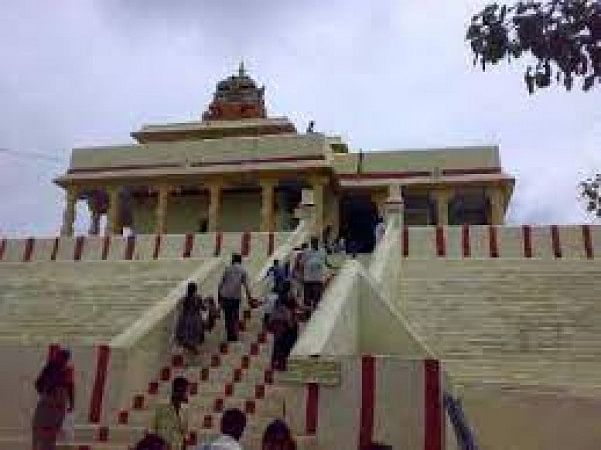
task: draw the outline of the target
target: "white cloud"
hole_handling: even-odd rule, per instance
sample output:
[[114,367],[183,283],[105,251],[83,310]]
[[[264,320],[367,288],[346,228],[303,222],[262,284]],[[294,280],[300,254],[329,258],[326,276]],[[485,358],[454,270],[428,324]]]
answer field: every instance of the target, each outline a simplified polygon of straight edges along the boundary
[[354,148],[373,149],[492,143],[501,145],[503,164],[519,178],[510,217],[516,222],[574,222],[586,219],[576,199],[578,180],[589,170],[600,169],[601,121],[598,89],[587,94],[556,89],[529,97],[526,93],[520,66],[503,64],[485,73],[473,67],[464,36],[469,17],[486,1],[444,2],[429,0],[411,2],[307,1],[242,1],[76,0],[56,2],[51,9],[41,0],[4,3],[0,24],[0,117],[0,147],[44,152],[64,159],[62,167],[38,160],[0,156],[0,231],[56,232],[63,208],[60,190],[51,185],[50,179],[66,167],[67,150],[73,146],[128,142],[130,131],[144,122],[196,119],[209,99],[216,81],[235,68],[239,59],[245,57],[254,76],[267,87],[267,98],[271,112],[292,116],[302,130],[310,117],[316,120],[319,129],[345,136]]

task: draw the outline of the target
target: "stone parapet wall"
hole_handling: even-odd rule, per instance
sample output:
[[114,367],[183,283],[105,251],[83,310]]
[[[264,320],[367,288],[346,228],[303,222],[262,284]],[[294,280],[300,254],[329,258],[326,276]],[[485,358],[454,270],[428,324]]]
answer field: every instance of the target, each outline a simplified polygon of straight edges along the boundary
[[401,231],[400,247],[404,258],[421,259],[430,259],[447,258],[451,259],[478,258],[579,259],[593,259],[601,254],[601,226],[597,225],[499,226],[418,226],[404,227]]
[[239,253],[248,258],[260,259],[270,256],[278,246],[285,242],[293,234],[288,232],[274,233],[259,232],[247,233],[224,232],[220,233],[149,235],[138,235],[127,237],[116,235],[112,236],[34,237],[19,239],[0,238],[0,262],[62,261],[141,260],[191,258],[202,258],[216,256],[229,256],[233,253]]
[[476,438],[481,449],[492,450],[504,450],[508,449],[525,450],[562,450],[566,449],[583,450],[598,449],[601,441],[601,428],[598,423],[601,412],[601,400],[597,397],[581,397],[573,395],[562,395],[551,391],[545,392],[538,388],[532,389],[524,388],[508,390],[497,386],[481,384],[465,390],[462,395],[464,408],[476,432]]
[[366,448],[367,444],[377,442],[397,448],[440,450],[444,448],[441,401],[442,390],[446,379],[437,360],[430,358],[428,350],[415,337],[404,320],[381,294],[373,279],[357,261],[347,261],[326,291],[318,308],[304,330],[291,355],[288,371],[279,378],[285,384],[287,405],[291,413],[287,418],[297,434],[317,435],[320,448]]
[[452,442],[452,436],[446,437],[442,404],[442,393],[446,388],[443,368],[436,359],[409,359],[393,356],[376,356],[365,354],[357,355],[337,356],[336,361],[339,382],[335,384],[321,381],[309,375],[305,380],[291,380],[285,387],[288,414],[286,418],[297,435],[317,435],[320,448],[344,449],[367,448],[368,443],[377,443],[389,445],[396,449],[443,450],[447,442]]
[[[51,344],[30,344],[3,342],[0,346],[0,353],[5,362],[0,371],[1,380],[0,391],[4,406],[0,412],[1,434],[21,435],[30,436],[30,425],[37,400],[37,393],[35,389],[35,380],[48,357]],[[74,416],[79,421],[87,421],[90,408],[90,401],[96,373],[96,355],[97,349],[93,346],[78,346],[74,345],[69,347],[74,361],[75,407]]]

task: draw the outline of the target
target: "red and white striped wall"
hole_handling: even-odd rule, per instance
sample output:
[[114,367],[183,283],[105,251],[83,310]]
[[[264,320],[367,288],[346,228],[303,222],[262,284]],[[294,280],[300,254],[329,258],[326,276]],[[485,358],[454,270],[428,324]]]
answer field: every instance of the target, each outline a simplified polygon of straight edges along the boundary
[[295,408],[294,400],[287,415],[298,434],[317,435],[320,447],[364,450],[374,443],[390,445],[394,448],[406,448],[428,450],[444,450],[444,428],[442,400],[442,375],[439,360],[404,360],[394,357],[364,355],[360,357],[342,358],[341,384],[337,386],[328,386],[315,383],[307,383],[302,394],[302,408]]
[[[72,367],[77,375],[72,377],[74,381],[76,394],[76,404],[81,415],[87,414],[89,423],[99,423],[101,418],[103,403],[108,372],[110,353],[110,349],[108,345],[101,344],[93,347],[84,347],[75,351],[72,355]],[[53,357],[60,348],[59,344],[54,343],[49,345],[48,352],[48,358]]]
[[[31,421],[31,415],[37,401],[37,395],[34,388],[35,380],[48,358],[52,356],[58,349],[58,344],[44,345],[6,342],[2,346],[2,357],[11,362],[10,368],[3,371],[0,392],[5,406],[0,413],[0,423],[7,429],[29,429]],[[105,363],[108,359],[108,347],[103,346],[77,345],[70,344],[72,364],[72,377],[75,387],[75,415],[78,422],[82,422],[102,411],[106,377],[106,367]]]
[[202,258],[235,253],[240,253],[244,256],[254,255],[269,256],[288,237],[289,233],[246,233],[211,233],[197,234],[139,235],[127,237],[119,236],[81,236],[71,237],[10,239],[0,238],[0,262],[64,261],[141,260],[190,258]]
[[427,259],[440,258],[507,258],[568,259],[594,259],[596,255],[601,256],[601,225],[575,225],[561,226],[557,225],[541,226],[471,226],[456,226],[403,227],[401,241],[402,253],[405,258]]

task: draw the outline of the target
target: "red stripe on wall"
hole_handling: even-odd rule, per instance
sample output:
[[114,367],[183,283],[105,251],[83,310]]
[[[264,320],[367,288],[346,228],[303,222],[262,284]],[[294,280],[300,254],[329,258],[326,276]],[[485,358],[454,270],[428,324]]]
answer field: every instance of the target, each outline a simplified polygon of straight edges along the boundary
[[531,227],[528,225],[524,225],[522,226],[523,238],[523,245],[524,257],[529,258],[533,257],[532,256],[532,252],[531,231]]
[[404,257],[408,257],[409,255],[409,230],[408,226],[404,226],[403,228],[402,235],[402,242],[403,250],[402,248],[403,256]]
[[175,168],[181,165],[174,163],[164,163],[162,164],[157,164],[135,165],[126,165],[114,167],[109,167],[101,166],[84,168],[70,169],[66,172],[69,174],[82,173],[96,172],[101,171],[113,171],[126,170],[145,169],[168,168]]
[[469,225],[465,224],[462,227],[462,256],[467,258],[471,256],[470,236],[470,232]]
[[594,253],[591,234],[590,227],[589,225],[582,225],[583,243],[584,243],[585,253],[587,258],[589,259],[593,259],[594,257]]
[[23,256],[22,259],[23,262],[27,262],[31,261],[31,260],[33,253],[35,242],[35,238],[31,237],[26,240]]
[[191,164],[192,167],[203,167],[225,165],[242,165],[246,164],[269,163],[289,162],[304,161],[320,161],[326,158],[322,155],[306,155],[302,156],[294,156],[290,157],[288,156],[280,157],[262,158],[239,160],[234,160],[205,163],[201,162]]
[[555,258],[561,258],[562,256],[561,244],[560,239],[559,230],[557,225],[551,225],[551,233],[552,245],[553,251]]
[[307,383],[307,390],[306,413],[306,429],[305,431],[307,435],[314,435],[317,433],[318,423],[318,416],[319,394],[319,385],[316,383]]
[[[338,177],[343,180],[352,179],[362,179],[385,178],[400,178],[423,177],[428,177],[432,175],[432,171],[406,171],[404,172],[379,172],[357,173],[352,173],[338,174]],[[459,175],[482,174],[495,174],[503,172],[500,167],[483,167],[485,168],[445,169],[442,172],[443,175]]]
[[361,405],[360,418],[359,441],[359,450],[367,450],[372,443],[374,427],[375,383],[375,358],[369,354],[362,357],[361,378]]
[[241,237],[241,255],[245,257],[249,255],[250,253],[251,238],[251,234],[248,232],[244,232]]
[[[306,156],[286,157],[260,158],[244,160],[236,160],[212,162],[198,162],[190,164],[193,167],[206,167],[227,165],[242,165],[247,164],[270,163],[290,162],[299,161],[321,161],[325,159],[324,155],[304,155]],[[160,164],[130,165],[114,166],[110,167],[102,166],[90,167],[84,168],[70,169],[66,172],[70,174],[95,172],[110,171],[117,171],[143,169],[172,168],[179,168],[184,166],[177,163],[164,163]]]
[[96,374],[92,391],[92,395],[90,404],[89,419],[89,423],[99,423],[101,416],[103,399],[106,382],[110,352],[110,349],[108,345],[101,345],[97,347],[98,351],[97,356]]
[[426,359],[424,362],[424,384],[425,388],[424,397],[424,429],[425,433],[424,438],[424,450],[442,450],[442,410],[440,378],[440,365],[438,360],[432,359]]
[[51,252],[50,259],[51,261],[55,261],[57,258],[58,251],[59,247],[60,238],[58,237],[57,236],[54,240],[53,247]]
[[188,233],[185,237],[184,247],[182,257],[185,258],[189,258],[193,249],[194,243],[194,236],[192,233]]
[[6,246],[6,238],[3,238],[0,242],[0,262],[3,258]]
[[438,257],[442,257],[446,256],[446,245],[444,232],[444,228],[441,226],[437,226],[436,229],[436,249],[437,255]]
[[223,237],[222,232],[217,232],[215,238],[215,256],[219,256],[221,254],[222,244]]
[[492,258],[497,258],[499,255],[498,246],[497,229],[494,225],[490,225],[488,229],[489,235],[489,256]]
[[154,246],[152,258],[154,259],[158,259],[160,253],[162,240],[162,236],[159,234],[158,233],[155,237],[155,244]]
[[101,259],[103,260],[107,260],[109,252],[111,239],[109,234],[103,237],[103,243]]
[[136,237],[134,236],[128,236],[127,239],[126,244],[126,248],[124,258],[126,260],[132,260],[134,254],[136,241]]
[[74,261],[80,261],[82,256],[85,238],[84,236],[79,236],[76,238],[73,257]]
[[275,247],[275,237],[273,232],[270,232],[268,236],[268,256],[270,256],[273,254]]

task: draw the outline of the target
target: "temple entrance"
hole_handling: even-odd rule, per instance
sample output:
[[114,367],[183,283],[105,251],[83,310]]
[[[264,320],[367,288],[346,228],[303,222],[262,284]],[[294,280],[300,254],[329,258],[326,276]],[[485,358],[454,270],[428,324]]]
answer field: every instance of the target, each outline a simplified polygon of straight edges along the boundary
[[351,252],[354,244],[358,253],[368,253],[373,251],[375,244],[375,236],[374,232],[378,215],[377,207],[371,200],[369,196],[358,194],[350,194],[342,197],[340,204],[340,236],[345,238],[347,248],[347,252]]
[[298,226],[299,220],[295,216],[295,211],[301,201],[301,196],[302,184],[295,180],[280,180],[279,184],[276,190],[275,212],[276,216],[276,229],[283,231],[292,231]]

